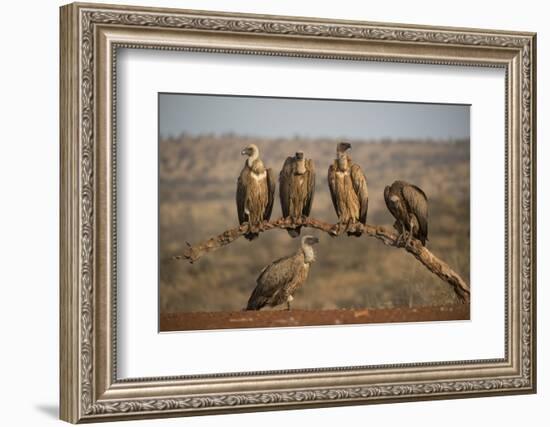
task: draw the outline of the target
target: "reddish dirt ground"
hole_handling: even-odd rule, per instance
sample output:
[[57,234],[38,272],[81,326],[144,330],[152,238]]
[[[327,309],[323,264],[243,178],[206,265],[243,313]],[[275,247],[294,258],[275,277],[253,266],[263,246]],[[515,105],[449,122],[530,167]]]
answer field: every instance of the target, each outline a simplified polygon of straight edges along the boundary
[[279,310],[257,311],[223,312],[171,313],[161,314],[160,321],[160,332],[195,330],[230,329],[272,327],[301,326],[381,323],[432,321],[470,320],[470,306],[466,304],[449,306],[382,309],[342,310]]

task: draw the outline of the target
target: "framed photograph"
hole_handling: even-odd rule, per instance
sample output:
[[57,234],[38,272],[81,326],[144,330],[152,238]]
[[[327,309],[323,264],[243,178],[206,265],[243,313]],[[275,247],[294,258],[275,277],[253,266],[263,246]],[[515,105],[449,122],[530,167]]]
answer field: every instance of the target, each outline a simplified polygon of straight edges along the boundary
[[73,4],[61,7],[61,352],[61,418],[70,422],[98,421],[526,393],[536,391],[536,256],[535,33],[449,28],[103,5]]
[[[470,145],[470,105],[385,102],[168,93],[159,96],[159,267],[160,331],[354,324],[389,322],[469,319]],[[433,254],[443,253],[455,263],[459,273]],[[368,225],[367,220],[381,225],[394,218],[395,229]],[[417,254],[419,263],[405,253]],[[260,218],[253,221],[256,206]],[[175,262],[183,258],[193,263]]]

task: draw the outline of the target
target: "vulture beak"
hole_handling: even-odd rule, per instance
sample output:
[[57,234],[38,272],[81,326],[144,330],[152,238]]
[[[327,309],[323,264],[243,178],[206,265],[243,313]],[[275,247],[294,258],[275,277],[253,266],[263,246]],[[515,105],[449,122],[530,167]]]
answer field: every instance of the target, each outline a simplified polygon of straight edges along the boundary
[[249,155],[249,153],[250,149],[248,147],[244,148],[241,152],[241,155]]
[[297,152],[296,153],[296,157],[298,160],[302,160],[304,157],[304,153],[301,151]]

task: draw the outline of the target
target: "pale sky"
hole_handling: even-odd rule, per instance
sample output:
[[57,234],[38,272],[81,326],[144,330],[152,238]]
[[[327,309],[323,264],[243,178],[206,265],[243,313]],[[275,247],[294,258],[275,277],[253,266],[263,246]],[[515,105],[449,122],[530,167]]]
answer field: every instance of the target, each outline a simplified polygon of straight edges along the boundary
[[178,136],[183,133],[194,135],[209,133],[214,134],[234,133],[240,135],[273,138],[281,138],[298,136],[306,138],[372,139],[388,138],[393,139],[427,139],[442,140],[470,138],[470,105],[327,100],[286,98],[229,96],[160,93],[159,98],[159,130],[161,137]]

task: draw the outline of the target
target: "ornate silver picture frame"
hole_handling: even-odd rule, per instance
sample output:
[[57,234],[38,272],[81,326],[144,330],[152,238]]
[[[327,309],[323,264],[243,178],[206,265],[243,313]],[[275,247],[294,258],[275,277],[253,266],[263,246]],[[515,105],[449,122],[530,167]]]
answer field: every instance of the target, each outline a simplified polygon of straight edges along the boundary
[[[60,418],[71,423],[266,410],[528,393],[536,392],[536,97],[536,34],[528,33],[344,21],[87,4],[73,4],[61,7],[60,122],[61,151],[60,288]],[[116,350],[121,341],[117,325],[117,235],[116,62],[119,49],[143,49],[249,55],[454,66],[493,67],[505,70],[505,83],[501,96],[505,99],[505,173],[502,177],[505,189],[504,233],[504,337],[502,358],[374,365],[322,367],[166,377],[120,378]],[[475,282],[472,287],[472,304],[476,294]]]

